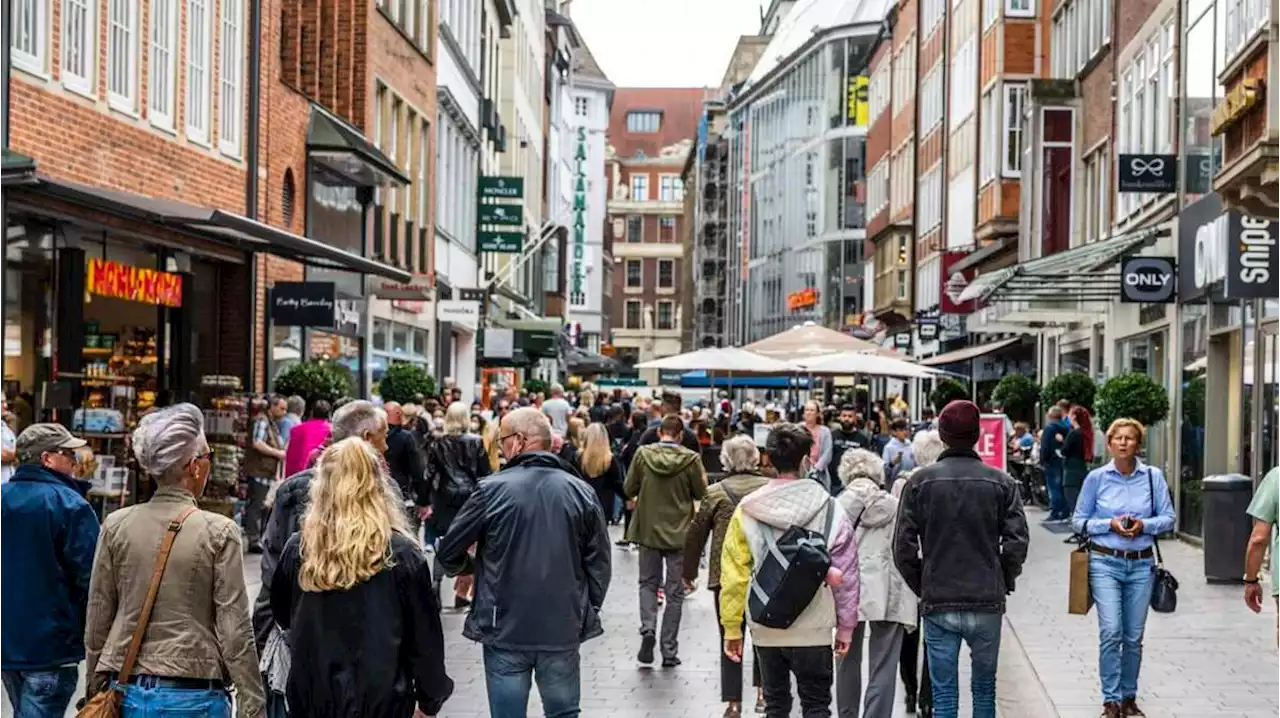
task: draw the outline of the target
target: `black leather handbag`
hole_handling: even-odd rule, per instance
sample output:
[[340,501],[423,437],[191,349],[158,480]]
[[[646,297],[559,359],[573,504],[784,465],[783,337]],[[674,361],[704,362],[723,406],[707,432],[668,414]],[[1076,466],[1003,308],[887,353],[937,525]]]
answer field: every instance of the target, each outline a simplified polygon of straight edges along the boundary
[[[1151,609],[1160,613],[1172,613],[1176,611],[1177,605],[1177,591],[1179,584],[1176,578],[1167,570],[1163,566],[1163,561],[1158,536],[1154,540],[1154,548],[1156,559],[1154,582],[1151,595]],[[1149,472],[1149,487],[1152,503],[1152,516],[1157,513],[1154,495],[1154,482]]]

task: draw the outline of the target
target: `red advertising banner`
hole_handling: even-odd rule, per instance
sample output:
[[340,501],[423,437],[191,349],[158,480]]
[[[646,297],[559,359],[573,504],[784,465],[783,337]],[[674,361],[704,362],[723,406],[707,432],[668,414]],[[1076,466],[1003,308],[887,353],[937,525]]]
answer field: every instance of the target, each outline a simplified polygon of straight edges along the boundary
[[182,277],[178,274],[136,267],[112,261],[90,258],[88,262],[86,288],[89,293],[131,301],[181,308],[183,297]]
[[943,252],[941,262],[940,312],[944,314],[969,314],[976,310],[976,302],[972,300],[964,302],[959,302],[960,295],[976,275],[976,267],[971,267],[961,272],[953,272],[951,267],[969,255],[962,252]]
[[1003,471],[1007,471],[1007,460],[1006,445],[1008,441],[1006,434],[1006,416],[1002,414],[982,414],[980,418],[980,434],[975,450],[985,464]]

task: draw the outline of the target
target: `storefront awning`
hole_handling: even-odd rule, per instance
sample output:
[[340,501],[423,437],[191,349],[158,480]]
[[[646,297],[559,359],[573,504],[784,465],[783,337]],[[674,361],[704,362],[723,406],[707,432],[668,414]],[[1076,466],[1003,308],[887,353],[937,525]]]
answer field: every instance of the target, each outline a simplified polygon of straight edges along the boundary
[[977,345],[971,346],[917,361],[921,366],[941,366],[968,361],[998,351],[1023,341],[1021,337],[1015,337]]
[[36,161],[29,156],[4,148],[0,159],[0,183],[5,187],[34,183],[36,176]]
[[377,275],[399,282],[412,282],[412,273],[230,212],[169,200],[148,197],[121,191],[89,186],[40,176],[37,185],[42,194],[125,217],[149,221],[195,233],[245,251],[273,254],[317,267]]
[[401,170],[354,127],[317,105],[312,105],[307,141],[308,154],[311,160],[342,181],[354,186],[369,187],[410,184],[410,179]]
[[1037,302],[1090,301],[1108,301],[1119,296],[1120,282],[1118,274],[1097,271],[1116,263],[1124,256],[1153,243],[1158,237],[1170,234],[1168,225],[1141,230],[1074,248],[976,277],[960,294],[958,301],[978,300],[982,302],[994,300]]

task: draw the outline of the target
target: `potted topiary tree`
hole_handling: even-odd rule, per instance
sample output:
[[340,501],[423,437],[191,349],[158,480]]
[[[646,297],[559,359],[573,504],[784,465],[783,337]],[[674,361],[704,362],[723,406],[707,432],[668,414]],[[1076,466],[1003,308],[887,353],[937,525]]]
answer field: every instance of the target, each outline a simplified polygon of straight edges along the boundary
[[1098,389],[1095,400],[1095,413],[1099,428],[1104,430],[1117,418],[1132,418],[1149,427],[1166,419],[1169,412],[1169,399],[1166,389],[1145,374],[1127,373],[1109,379]]
[[323,399],[331,403],[353,391],[353,383],[349,369],[334,362],[300,362],[284,368],[277,376],[274,382],[275,393],[286,396],[296,395],[303,397],[309,405],[316,400]]
[[378,387],[378,392],[384,402],[392,401],[409,404],[418,393],[428,397],[436,392],[435,381],[420,365],[400,362],[390,365],[380,379]]
[[1006,415],[1012,420],[1030,422],[1034,421],[1036,410],[1036,404],[1039,399],[1041,388],[1030,378],[1022,374],[1015,373],[1004,376],[997,385],[992,394],[992,401],[1002,406]]
[[1081,405],[1093,412],[1095,396],[1097,389],[1095,382],[1086,374],[1078,372],[1070,372],[1057,375],[1044,385],[1040,395],[1042,404],[1046,409],[1064,398],[1073,405]]
[[539,393],[546,393],[549,388],[547,382],[536,378],[530,378],[525,381],[523,385],[523,391],[527,394],[535,395]]
[[937,382],[936,386],[930,394],[929,399],[935,410],[939,412],[950,402],[956,400],[965,400],[970,398],[969,391],[963,383],[953,378],[944,378]]

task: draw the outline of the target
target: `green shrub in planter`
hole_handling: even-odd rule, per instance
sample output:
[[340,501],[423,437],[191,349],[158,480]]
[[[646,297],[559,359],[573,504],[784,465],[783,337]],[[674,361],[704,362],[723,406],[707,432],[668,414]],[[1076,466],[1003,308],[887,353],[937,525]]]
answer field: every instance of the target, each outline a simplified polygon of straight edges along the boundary
[[432,396],[436,391],[435,380],[419,365],[401,362],[390,364],[379,381],[378,392],[384,402],[410,403],[416,395]]
[[1011,420],[1033,422],[1035,417],[1036,409],[1036,404],[1040,396],[1041,387],[1028,377],[1022,374],[1015,373],[1004,376],[996,386],[991,396],[992,402],[1002,405],[1005,413]]
[[964,383],[952,378],[944,378],[937,382],[936,386],[930,394],[929,399],[935,410],[939,412],[952,401],[970,399],[970,394]]
[[1129,418],[1134,419],[1149,427],[1166,419],[1169,412],[1169,398],[1165,388],[1146,375],[1138,373],[1128,373],[1111,378],[1098,389],[1095,400],[1095,412],[1098,427],[1105,431],[1113,421],[1119,418]]
[[536,378],[530,378],[525,381],[522,388],[524,392],[529,394],[546,393],[549,389],[547,382]]
[[1066,399],[1073,405],[1081,405],[1093,412],[1095,396],[1097,389],[1095,382],[1087,374],[1076,372],[1070,372],[1053,377],[1043,388],[1040,395],[1041,403],[1046,409],[1061,400]]
[[284,368],[277,376],[274,383],[274,392],[284,396],[301,396],[310,404],[317,400],[322,399],[331,403],[353,391],[354,383],[349,369],[335,362],[300,362]]

